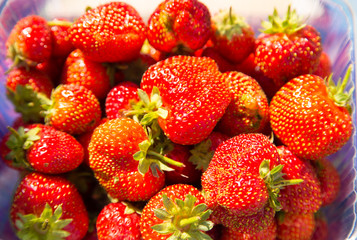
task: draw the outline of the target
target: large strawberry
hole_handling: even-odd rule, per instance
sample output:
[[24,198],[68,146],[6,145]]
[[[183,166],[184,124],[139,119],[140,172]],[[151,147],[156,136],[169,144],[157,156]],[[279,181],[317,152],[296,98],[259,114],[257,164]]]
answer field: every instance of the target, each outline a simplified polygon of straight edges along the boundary
[[213,60],[204,57],[174,56],[150,66],[148,70],[144,73],[141,84],[141,88],[149,95],[156,86],[161,97],[161,104],[160,108],[167,111],[167,116],[163,117],[158,116],[158,123],[168,138],[175,143],[186,145],[196,144],[207,138],[223,114],[230,101],[229,91],[222,75],[218,70],[217,66]]
[[202,3],[196,0],[187,0],[183,1],[177,0],[170,0],[166,1],[162,1],[157,7],[151,15],[148,21],[148,26],[147,37],[150,44],[155,48],[161,51],[169,53],[172,52],[179,52],[186,51],[191,52],[200,48],[203,47],[208,40],[211,34],[211,17],[208,8]]
[[63,177],[57,176],[45,175],[37,172],[33,172],[25,176],[21,181],[16,189],[10,211],[10,220],[16,231],[17,236],[21,239],[55,239],[78,240],[83,238],[87,233],[89,221],[87,212],[82,199],[74,185]]
[[352,120],[349,111],[348,102],[352,94],[353,90],[348,93],[343,92],[347,84],[351,69],[349,68],[343,80],[336,85],[332,82],[332,76],[328,79],[329,84],[327,87],[324,79],[315,75],[302,75],[291,80],[280,89],[273,98],[270,104],[270,112],[271,126],[274,132],[284,145],[287,145],[292,153],[301,158],[312,160],[321,159],[339,150],[349,139],[352,133]]
[[99,62],[114,62],[121,61],[123,62],[130,61],[138,57],[142,46],[146,37],[146,26],[138,12],[130,5],[125,2],[111,2],[100,5],[87,11],[78,18],[73,24],[70,29],[70,39],[74,46],[80,49],[88,59]]
[[248,75],[238,72],[225,72],[223,75],[228,85],[231,96],[231,101],[220,121],[217,126],[218,130],[229,136],[234,136],[242,133],[263,132],[269,122],[269,109],[267,97],[257,81]]
[[3,158],[10,162],[11,165],[17,168],[25,168],[43,173],[56,174],[68,172],[78,167],[82,163],[84,154],[82,146],[75,138],[67,133],[55,129],[55,128],[41,124],[32,124],[25,127],[21,127],[16,131],[15,129],[11,129],[11,134],[7,137],[6,146],[9,150],[8,152]]
[[214,43],[214,48],[225,58],[234,63],[239,63],[246,59],[250,54],[254,52],[255,40],[255,34],[253,28],[246,22],[244,18],[232,12],[232,7],[228,10],[222,10],[212,18],[213,33],[211,38]]
[[295,10],[291,11],[290,6],[289,7],[285,18],[281,20],[275,8],[273,15],[269,17],[269,21],[262,22],[263,33],[257,37],[256,41],[255,56],[255,61],[257,65],[266,76],[273,79],[276,85],[281,86],[290,79],[299,75],[311,73],[317,68],[322,50],[321,38],[319,33],[313,26],[302,23],[297,15]]
[[99,214],[97,218],[96,223],[97,235],[99,240],[122,240],[126,239],[135,240],[142,240],[141,235],[139,223],[141,215],[135,211],[135,209],[128,204],[124,202],[118,202],[116,203],[110,203],[103,208]]
[[207,221],[211,212],[204,203],[204,199],[200,191],[191,185],[181,184],[175,184],[164,188],[149,200],[143,210],[140,221],[140,228],[142,236],[144,240],[161,239],[212,239],[203,232],[210,230],[213,226],[213,222]]
[[51,32],[46,20],[42,17],[37,15],[30,15],[19,20],[16,24],[11,31],[9,36],[6,42],[7,51],[7,55],[13,62],[14,66],[21,65],[35,65],[36,63],[43,62],[49,59],[51,55],[52,51],[52,39]]

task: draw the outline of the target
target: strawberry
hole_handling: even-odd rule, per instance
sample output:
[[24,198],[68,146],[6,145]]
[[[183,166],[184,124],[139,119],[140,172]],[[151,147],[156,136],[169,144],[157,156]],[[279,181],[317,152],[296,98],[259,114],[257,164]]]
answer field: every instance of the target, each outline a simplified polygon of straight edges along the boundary
[[249,76],[239,72],[227,72],[223,74],[229,87],[231,98],[232,99],[224,114],[219,122],[217,126],[218,131],[222,132],[230,137],[243,133],[262,132],[266,127],[269,122],[269,109],[267,97],[256,80]]
[[348,101],[352,95],[353,89],[348,93],[343,92],[348,80],[350,74],[351,68],[349,68],[342,82],[340,80],[336,87],[330,76],[328,87],[322,78],[315,75],[302,75],[291,80],[280,89],[273,98],[270,104],[270,122],[275,135],[280,139],[282,143],[288,147],[292,153],[301,158],[312,160],[321,159],[339,150],[349,139],[352,133],[352,121],[348,108]]
[[325,79],[325,78],[327,79],[330,75],[332,72],[332,68],[331,61],[329,55],[325,52],[323,50],[320,56],[319,63],[317,67],[313,73],[311,74],[317,75]]
[[122,117],[125,110],[130,110],[131,108],[130,102],[138,102],[139,100],[138,92],[139,86],[136,84],[132,82],[127,81],[123,81],[111,89],[107,95],[105,102],[105,107],[106,115],[108,119],[113,119],[115,118]]
[[7,55],[13,62],[13,66],[24,65],[34,65],[41,62],[47,61],[50,57],[52,53],[52,41],[51,32],[46,20],[42,17],[37,15],[30,15],[19,20],[16,24],[11,31],[7,40],[5,44],[7,49]]
[[223,57],[214,47],[207,47],[203,49],[202,52],[201,56],[208,57],[214,60],[216,63],[218,67],[220,72],[225,73],[223,72],[234,71],[236,70],[236,66],[231,62]]
[[285,179],[301,179],[304,181],[297,185],[287,186],[280,191],[279,196],[279,200],[281,204],[284,211],[299,214],[303,214],[311,212],[313,213],[319,210],[321,206],[322,202],[322,198],[321,194],[320,183],[318,179],[314,169],[309,160],[300,159],[293,154],[287,147],[283,146],[279,146],[277,147],[281,162],[284,166],[282,172]]
[[160,239],[170,239],[175,237],[175,239],[212,239],[203,232],[210,230],[213,226],[213,222],[207,221],[211,212],[204,203],[204,199],[200,191],[191,185],[181,184],[175,184],[164,188],[150,199],[143,209],[140,221],[140,228],[143,240]]
[[320,160],[313,161],[312,164],[317,175],[317,177],[320,183],[321,190],[322,206],[325,206],[330,204],[336,199],[340,189],[341,185],[341,181],[340,176],[337,170],[333,164],[329,160],[325,159],[318,159]]
[[[75,84],[83,86],[92,91],[95,96],[100,100],[104,99],[107,95],[111,87],[111,83],[114,83],[114,73],[111,73],[109,69],[101,63],[90,60],[86,58],[81,50],[77,49],[70,53],[64,65],[61,77],[61,84]],[[115,71],[115,69],[112,70]]]
[[161,97],[161,108],[167,111],[167,116],[163,117],[158,117],[158,123],[165,134],[172,142],[184,145],[192,145],[200,142],[208,137],[223,114],[230,101],[228,90],[225,84],[224,79],[213,60],[203,57],[179,56],[174,56],[150,66],[148,70],[144,73],[141,84],[141,89],[149,95],[156,86]]
[[208,40],[211,34],[211,17],[208,8],[202,3],[196,0],[187,0],[183,1],[175,0],[170,0],[168,1],[162,1],[150,16],[148,22],[147,38],[151,46],[160,51],[167,53],[185,51],[191,52],[200,48],[203,47]]
[[60,83],[60,79],[62,74],[63,67],[66,60],[64,57],[51,57],[50,59],[44,62],[40,63],[38,63],[35,67],[35,68],[48,75],[52,82],[54,86],[56,86]]
[[87,211],[83,203],[82,199],[74,185],[63,177],[57,176],[46,175],[36,172],[25,175],[16,189],[10,211],[10,220],[16,231],[17,236],[21,239],[65,239],[69,240],[81,239],[87,234],[89,220]]
[[13,68],[8,74],[6,81],[6,87],[7,89],[6,94],[8,99],[12,102],[15,107],[15,111],[21,113],[25,122],[39,122],[44,118],[38,114],[41,109],[40,103],[34,105],[38,107],[28,108],[28,103],[31,107],[31,102],[36,101],[34,95],[37,93],[43,94],[48,97],[50,96],[53,89],[53,84],[51,80],[48,75],[32,67],[28,69],[24,67],[17,68]]
[[53,57],[57,57],[66,58],[74,49],[74,47],[71,42],[69,38],[69,31],[71,24],[73,23],[68,20],[64,18],[56,18],[48,22],[49,27],[50,25],[50,30],[52,38],[52,55]]
[[297,15],[295,9],[292,12],[289,5],[285,20],[281,20],[275,8],[273,15],[269,16],[269,21],[262,22],[263,33],[257,37],[255,49],[255,63],[267,77],[272,78],[277,86],[281,87],[286,82],[292,78],[300,75],[312,73],[317,68],[322,50],[321,38],[319,33],[313,26],[304,24],[300,22],[300,19]]
[[255,42],[255,34],[253,28],[246,22],[244,18],[234,13],[233,12],[231,7],[229,10],[222,10],[212,18],[213,33],[211,38],[214,44],[214,48],[225,58],[234,63],[239,63],[246,59],[250,54],[254,52]]
[[96,223],[97,235],[99,240],[121,240],[119,239],[142,240],[141,235],[140,228],[139,224],[141,216],[136,212],[134,208],[130,207],[127,203],[123,202],[118,202],[116,203],[110,203],[104,207],[97,217]]
[[102,62],[125,62],[130,61],[138,57],[142,46],[146,37],[146,26],[138,12],[129,4],[122,2],[110,2],[98,6],[87,11],[78,18],[69,29],[70,33],[69,37],[73,45],[84,53],[84,56],[93,61]]
[[151,156],[148,145],[150,145],[149,140],[143,127],[135,121],[129,118],[118,118],[108,120],[97,127],[94,131],[88,148],[89,154],[89,164],[99,182],[104,188],[110,196],[119,200],[138,201],[146,201],[160,190],[164,186],[165,180],[165,174],[156,170],[157,160],[153,163],[146,159],[139,161],[135,160],[133,155],[141,150],[139,144],[145,148],[147,156]]
[[308,240],[312,237],[315,227],[315,221],[313,213],[301,214],[287,213],[281,212],[277,217],[277,239],[282,240]]
[[8,137],[6,144],[10,151],[4,156],[6,160],[10,161],[13,166],[50,174],[57,174],[71,171],[79,166],[83,160],[83,149],[79,142],[72,136],[64,132],[55,129],[55,128],[41,124],[31,124],[24,127],[20,127],[17,131],[11,128],[10,129],[11,133]]
[[313,235],[311,239],[312,240],[327,240],[329,236],[329,228],[327,220],[325,215],[320,211],[314,215],[315,219],[315,227]]

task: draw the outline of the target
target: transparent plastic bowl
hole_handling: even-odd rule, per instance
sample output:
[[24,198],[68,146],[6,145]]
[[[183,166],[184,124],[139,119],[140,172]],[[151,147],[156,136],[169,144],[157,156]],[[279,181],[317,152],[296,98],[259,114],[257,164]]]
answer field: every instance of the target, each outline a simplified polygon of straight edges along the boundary
[[[353,18],[351,10],[344,0],[298,0],[294,1],[280,0],[254,0],[246,1],[222,0],[218,1],[200,0],[208,6],[212,15],[220,9],[225,9],[232,6],[234,11],[246,17],[247,21],[252,25],[258,34],[261,21],[266,19],[273,11],[275,6],[280,13],[284,13],[289,4],[307,19],[308,23],[316,27],[321,33],[324,49],[330,57],[333,64],[334,79],[336,80],[344,75],[348,66],[352,64],[354,66],[348,88],[356,87],[355,50],[355,38]],[[10,0],[0,2],[0,138],[7,132],[7,126],[11,124],[18,115],[14,112],[11,103],[6,99],[4,86],[5,78],[5,72],[10,64],[6,57],[6,53],[4,44],[12,28],[19,19],[30,14],[38,14],[50,20],[55,17],[65,17],[73,19],[83,13],[86,6],[94,6],[109,1],[81,0],[72,1],[68,0]],[[328,218],[329,224],[329,239],[333,240],[346,239],[357,239],[356,222],[356,136],[356,127],[355,127],[352,138],[339,152],[329,157],[338,169],[342,179],[342,189],[336,201],[330,206],[324,210]],[[0,161],[0,239],[16,239],[8,221],[8,216],[13,191],[20,175],[14,170],[7,167]],[[127,1],[139,11],[145,21],[160,1],[133,0]],[[352,113],[354,126],[356,126],[356,90],[354,91],[352,103]]]

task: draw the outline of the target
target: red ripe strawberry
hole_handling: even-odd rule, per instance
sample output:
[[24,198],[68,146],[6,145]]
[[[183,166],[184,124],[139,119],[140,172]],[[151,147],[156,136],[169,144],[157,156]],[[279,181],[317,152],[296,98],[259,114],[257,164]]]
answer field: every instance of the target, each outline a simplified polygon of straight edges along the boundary
[[213,226],[212,222],[207,221],[211,212],[204,203],[204,199],[200,191],[191,185],[181,184],[175,184],[164,188],[149,200],[143,210],[140,221],[140,228],[143,240],[162,239],[169,239],[169,237],[177,239],[211,239],[203,232],[210,230]]
[[314,213],[301,214],[287,213],[282,213],[277,216],[277,239],[282,240],[309,240],[312,236],[315,228],[315,224]]
[[300,23],[300,20],[295,11],[291,11],[290,6],[289,7],[285,20],[280,19],[276,10],[274,10],[273,16],[270,16],[268,21],[262,23],[264,33],[257,37],[256,41],[255,56],[255,63],[267,77],[272,78],[279,87],[292,78],[304,74],[312,73],[317,67],[322,50],[321,38],[319,33],[313,26]]
[[39,124],[32,124],[25,127],[26,128],[20,127],[17,131],[11,128],[11,134],[6,141],[6,145],[10,151],[6,154],[5,159],[12,162],[11,164],[15,167],[26,168],[30,170],[34,170],[39,172],[53,174],[57,174],[71,171],[79,166],[83,160],[84,153],[81,144],[72,136],[64,132],[57,130],[52,127]]
[[187,0],[183,1],[177,0],[170,0],[161,2],[151,15],[148,21],[148,26],[147,37],[150,44],[158,50],[169,53],[172,52],[180,52],[183,48],[183,51],[187,50],[189,52],[203,47],[208,40],[211,34],[211,17],[208,8],[201,2],[194,0]]
[[126,81],[120,83],[111,89],[108,94],[105,101],[105,109],[107,118],[110,119],[118,118],[124,116],[124,111],[132,109],[131,108],[131,103],[134,102],[138,102],[139,100],[138,92],[139,86],[132,82]]
[[45,19],[39,16],[35,15],[30,15],[19,20],[16,24],[11,31],[9,36],[6,42],[7,55],[13,62],[15,66],[24,64],[29,65],[34,65],[37,63],[46,61],[50,58],[52,51],[52,39],[50,29]]
[[86,58],[81,50],[77,49],[70,53],[64,65],[61,78],[61,84],[74,84],[84,86],[88,89],[92,91],[95,96],[100,100],[104,99],[107,95],[110,90],[112,81],[114,83],[114,74],[110,73],[108,68],[101,63],[90,60]]
[[81,239],[87,234],[89,220],[87,211],[85,207],[82,199],[74,185],[63,177],[57,176],[46,175],[36,172],[34,172],[27,175],[22,179],[15,192],[10,212],[10,219],[16,231],[17,235],[20,239],[63,239],[70,240]]
[[216,63],[219,69],[219,71],[223,73],[229,71],[234,71],[236,70],[236,66],[232,63],[226,59],[213,47],[207,47],[205,48],[204,48],[201,55],[205,57],[208,57],[214,60]]
[[45,114],[47,124],[52,126],[57,129],[72,134],[80,134],[94,129],[98,125],[101,118],[101,111],[98,99],[95,96],[90,90],[83,86],[68,84],[58,85],[51,95],[50,107],[47,107]]
[[223,74],[229,87],[232,100],[218,124],[217,126],[217,130],[231,137],[243,133],[263,132],[269,122],[269,107],[267,98],[259,84],[256,80],[249,76],[239,72],[227,72]]
[[63,18],[56,18],[48,22],[50,29],[52,37],[52,55],[53,57],[57,57],[66,58],[74,49],[74,47],[69,38],[69,31],[70,27],[73,23],[68,20]]
[[339,192],[341,183],[340,175],[335,167],[329,160],[325,159],[321,159],[319,160],[311,162],[313,166],[317,175],[317,177],[320,183],[321,190],[322,206],[325,206],[331,204],[336,198]]
[[[138,201],[143,201],[147,200],[155,194],[164,186],[165,180],[165,175],[160,171],[156,171],[156,167],[150,162],[146,164],[142,161],[135,160],[133,155],[141,150],[139,145],[149,141],[144,129],[140,124],[133,120],[128,118],[115,118],[107,121],[99,125],[94,131],[88,148],[90,157],[89,160],[90,166],[99,182],[104,188],[110,196],[119,200]],[[146,169],[140,172],[142,166]],[[150,155],[149,151],[147,154]]]
[[304,181],[297,185],[286,186],[285,188],[281,189],[279,196],[279,200],[281,204],[284,211],[299,214],[303,214],[311,212],[314,213],[320,209],[322,203],[322,199],[320,187],[320,183],[318,179],[314,169],[311,164],[309,160],[300,159],[293,154],[291,152],[287,147],[283,146],[278,146],[278,150],[280,157],[281,162],[284,166],[282,173],[286,175],[284,175],[284,179],[301,179]]
[[326,217],[322,212],[319,212],[314,215],[315,217],[315,229],[312,237],[311,240],[327,240],[329,236],[329,228],[328,223]]
[[272,221],[267,228],[254,234],[243,234],[239,232],[232,228],[223,228],[222,232],[222,236],[219,240],[275,240],[277,235],[277,226],[276,221]]
[[183,145],[176,144],[172,144],[173,147],[165,156],[176,161],[184,164],[184,167],[177,167],[173,166],[173,171],[165,171],[166,179],[166,184],[170,185],[171,184],[178,184],[180,183],[185,184],[198,185],[200,181],[201,177],[201,171],[197,170],[194,164],[189,161],[191,155],[190,151],[191,147]]
[[208,58],[201,57],[179,56],[174,56],[150,66],[148,70],[144,73],[141,84],[141,89],[150,94],[155,86],[159,90],[162,104],[161,108],[167,110],[167,116],[163,117],[158,117],[158,122],[167,137],[173,142],[184,145],[192,145],[200,142],[208,137],[223,114],[230,101],[228,90],[223,77],[219,71],[214,61]]
[[78,18],[73,24],[70,29],[70,39],[73,45],[83,51],[85,57],[93,61],[102,62],[115,62],[119,61],[124,62],[130,61],[138,57],[146,36],[145,37],[146,29],[145,24],[137,11],[129,4],[122,2],[110,2],[98,6],[87,11]]
[[337,87],[329,77],[329,87],[326,86],[324,79],[315,75],[303,75],[291,80],[280,89],[273,98],[270,104],[270,112],[271,126],[275,134],[281,141],[284,145],[288,146],[292,153],[298,157],[312,160],[321,159],[339,150],[349,139],[352,133],[352,121],[347,105],[353,90],[348,93],[343,93],[349,77],[351,68],[349,68],[343,81],[339,81]]
[[243,17],[237,15],[232,12],[232,7],[228,10],[222,10],[217,14],[213,17],[212,21],[213,29],[213,33],[211,38],[214,44],[214,48],[225,58],[234,63],[239,63],[246,59],[250,54],[254,52],[255,42],[255,34],[253,28],[247,23]]
[[322,52],[319,61],[319,63],[316,69],[313,73],[315,75],[317,75],[323,78],[328,78],[332,72],[332,68],[331,61],[327,53],[323,51]]
[[126,239],[135,240],[141,240],[140,226],[139,225],[140,220],[140,216],[136,211],[127,204],[123,202],[119,202],[115,203],[110,203],[104,207],[97,217],[96,223],[97,235],[99,240],[122,240]]

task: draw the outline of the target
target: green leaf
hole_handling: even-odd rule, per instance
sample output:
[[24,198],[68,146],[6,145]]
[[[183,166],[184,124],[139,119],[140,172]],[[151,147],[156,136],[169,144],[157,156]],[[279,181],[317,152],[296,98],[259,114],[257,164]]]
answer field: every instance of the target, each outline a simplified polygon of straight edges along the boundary
[[192,213],[194,215],[201,215],[205,210],[206,212],[207,206],[207,205],[203,203],[197,205],[193,208]]
[[171,214],[175,214],[176,210],[176,206],[174,202],[168,197],[167,196],[166,194],[163,194],[162,198],[163,200],[163,204],[166,210]]
[[173,223],[168,222],[164,222],[160,224],[157,224],[151,227],[153,230],[161,234],[167,234],[172,233],[172,230],[176,230],[175,229],[172,224]]
[[170,219],[174,216],[170,214],[170,213],[163,209],[159,208],[160,209],[154,209],[154,213],[156,217],[164,221],[170,220]]
[[199,224],[198,229],[198,230],[203,231],[208,231],[212,229],[214,225],[214,223],[210,221],[203,221],[203,222]]
[[147,106],[150,104],[150,100],[148,94],[144,91],[142,89],[138,89],[138,93],[139,99],[143,101],[143,103]]

